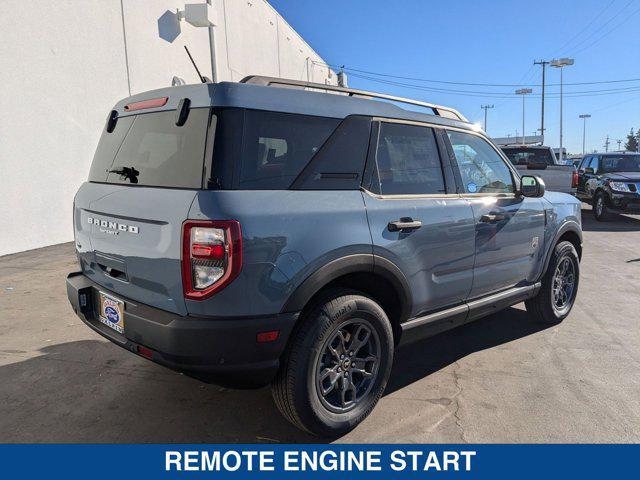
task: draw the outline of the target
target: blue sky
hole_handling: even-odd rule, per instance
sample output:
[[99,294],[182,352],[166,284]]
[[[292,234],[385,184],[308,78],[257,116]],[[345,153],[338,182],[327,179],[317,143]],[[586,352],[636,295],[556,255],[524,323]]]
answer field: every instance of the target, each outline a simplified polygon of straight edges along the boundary
[[[564,143],[570,153],[580,153],[582,149],[582,121],[577,116],[585,112],[592,115],[587,124],[587,150],[602,150],[606,135],[610,136],[613,149],[617,149],[616,139],[625,139],[630,127],[640,128],[640,81],[586,85],[565,85],[574,82],[590,82],[640,78],[640,0],[509,1],[505,0],[479,1],[464,0],[444,2],[416,0],[268,0],[328,63],[371,72],[423,79],[473,83],[502,84],[541,84],[541,68],[532,66],[533,60],[569,56],[575,58],[575,65],[564,69],[565,93],[599,90],[598,95],[564,97]],[[520,97],[496,98],[486,94],[512,94],[518,86],[481,86],[426,83],[418,81],[379,77],[383,80],[432,88],[477,92],[461,94],[412,88],[376,82],[351,74],[348,84],[355,88],[371,89],[453,106],[459,109],[472,121],[483,122],[482,104],[494,104],[495,108],[489,111],[487,131],[493,136],[514,135],[522,130],[522,103]],[[547,144],[556,147],[559,143],[559,86],[548,86],[545,110]],[[526,134],[531,135],[540,125],[540,97],[529,96],[526,101]],[[547,83],[558,84],[560,75],[557,69],[547,68]],[[634,88],[628,91],[609,94],[603,90]],[[534,94],[540,94],[540,87],[533,85]]]

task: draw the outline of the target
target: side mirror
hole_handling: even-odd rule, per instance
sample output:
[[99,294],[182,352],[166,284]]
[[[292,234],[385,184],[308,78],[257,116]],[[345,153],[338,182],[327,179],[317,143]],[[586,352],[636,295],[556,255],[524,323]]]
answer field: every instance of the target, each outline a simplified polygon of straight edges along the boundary
[[525,175],[521,177],[520,184],[520,194],[525,197],[529,197],[536,198],[542,197],[545,193],[545,184],[543,180],[539,176]]
[[593,174],[595,173],[593,168],[592,167],[588,167],[584,169],[584,173],[587,174]]

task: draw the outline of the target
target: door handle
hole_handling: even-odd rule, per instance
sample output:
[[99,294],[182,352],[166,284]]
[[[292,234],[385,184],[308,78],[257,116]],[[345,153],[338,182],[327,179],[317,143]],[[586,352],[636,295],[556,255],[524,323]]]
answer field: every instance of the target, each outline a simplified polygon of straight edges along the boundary
[[504,220],[506,218],[504,214],[484,214],[486,215],[482,215],[480,221],[486,223],[493,223]]
[[412,218],[408,217],[402,217],[400,220],[396,221],[389,222],[387,227],[390,232],[403,231],[408,231],[417,229],[421,227],[422,225],[421,221],[417,220],[413,220]]

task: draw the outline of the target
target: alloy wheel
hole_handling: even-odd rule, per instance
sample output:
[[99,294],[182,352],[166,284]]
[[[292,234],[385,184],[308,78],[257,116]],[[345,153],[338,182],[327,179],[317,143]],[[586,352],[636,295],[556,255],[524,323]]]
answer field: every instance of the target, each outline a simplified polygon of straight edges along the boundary
[[575,268],[572,260],[568,257],[564,257],[558,264],[555,271],[552,283],[553,305],[555,310],[562,311],[570,307],[573,301],[575,286]]
[[324,344],[316,361],[315,378],[317,392],[321,402],[328,410],[337,413],[345,413],[356,407],[367,395],[375,383],[378,373],[380,361],[380,340],[377,332],[371,323],[363,319],[350,319],[337,326]]

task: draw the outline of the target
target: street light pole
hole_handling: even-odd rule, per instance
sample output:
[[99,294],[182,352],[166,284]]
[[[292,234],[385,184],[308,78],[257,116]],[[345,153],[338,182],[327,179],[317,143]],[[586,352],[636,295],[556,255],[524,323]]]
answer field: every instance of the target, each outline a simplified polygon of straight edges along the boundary
[[519,89],[514,92],[517,93],[515,94],[522,95],[522,145],[526,144],[525,143],[525,95],[528,94],[532,93],[532,89],[528,88],[522,88],[524,89]]
[[591,115],[589,114],[582,114],[578,116],[580,117],[579,118],[583,119],[583,134],[582,151],[583,157],[585,153],[585,148],[586,128],[586,119],[591,117]]
[[559,161],[561,165],[563,162],[563,68],[574,64],[574,59],[568,58],[561,58],[556,60],[552,60],[550,64],[551,66],[556,68],[560,68],[560,138]]
[[487,113],[488,109],[490,109],[494,108],[494,107],[493,103],[492,105],[481,105],[481,107],[484,111],[484,131],[487,132]]
[[545,103],[545,74],[546,66],[551,62],[542,60],[540,61],[534,61],[534,65],[542,65],[542,80],[541,103],[541,126],[540,130],[541,134],[541,144],[544,145],[544,141],[545,129],[544,125]]

